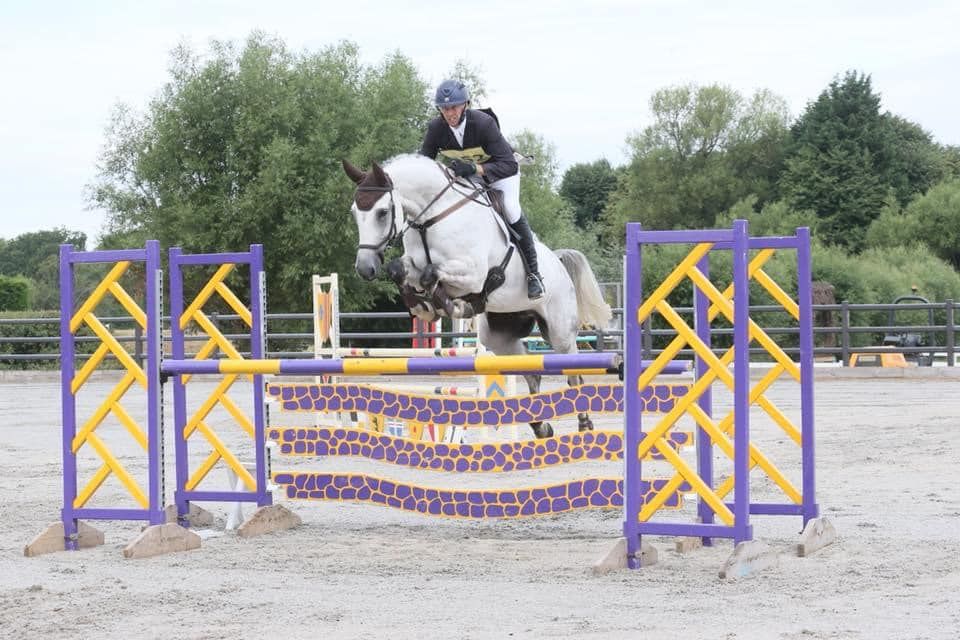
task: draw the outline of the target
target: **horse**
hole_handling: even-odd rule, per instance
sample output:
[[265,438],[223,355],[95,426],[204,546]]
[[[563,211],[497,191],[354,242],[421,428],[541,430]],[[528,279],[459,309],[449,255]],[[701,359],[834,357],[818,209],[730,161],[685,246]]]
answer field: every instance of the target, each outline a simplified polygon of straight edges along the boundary
[[[528,336],[536,324],[555,353],[576,353],[578,330],[582,325],[605,328],[612,315],[585,255],[571,248],[552,251],[537,239],[536,246],[540,271],[546,290],[544,297],[528,300],[524,266],[511,243],[507,225],[494,209],[486,191],[471,181],[456,178],[441,164],[424,156],[403,154],[363,171],[344,160],[343,169],[357,186],[351,209],[359,235],[355,266],[358,275],[369,282],[383,269],[384,253],[398,238],[402,240],[403,256],[386,264],[386,271],[398,286],[411,313],[431,322],[439,315],[467,318],[475,314],[479,342],[495,355],[520,355],[527,352],[522,339]],[[537,439],[554,435],[551,424],[536,422],[530,425]],[[530,394],[540,392],[541,375],[525,375]],[[577,414],[580,432],[594,428],[588,413]],[[568,385],[582,384],[581,376],[568,376]]]

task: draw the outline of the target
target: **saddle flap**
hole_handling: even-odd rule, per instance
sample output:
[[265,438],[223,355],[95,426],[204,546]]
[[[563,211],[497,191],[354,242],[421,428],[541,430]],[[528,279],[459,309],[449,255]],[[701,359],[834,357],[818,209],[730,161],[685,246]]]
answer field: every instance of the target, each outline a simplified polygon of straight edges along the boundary
[[491,206],[497,214],[503,218],[505,215],[504,200],[503,193],[496,189],[487,189],[486,194],[490,202]]

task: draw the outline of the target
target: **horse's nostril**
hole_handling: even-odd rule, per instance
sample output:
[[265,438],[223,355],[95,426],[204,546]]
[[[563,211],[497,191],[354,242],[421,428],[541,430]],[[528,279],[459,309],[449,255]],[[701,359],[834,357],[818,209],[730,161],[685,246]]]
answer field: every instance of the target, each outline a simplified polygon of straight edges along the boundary
[[359,276],[365,280],[373,280],[377,273],[378,265],[369,261],[358,261],[355,266],[356,271]]

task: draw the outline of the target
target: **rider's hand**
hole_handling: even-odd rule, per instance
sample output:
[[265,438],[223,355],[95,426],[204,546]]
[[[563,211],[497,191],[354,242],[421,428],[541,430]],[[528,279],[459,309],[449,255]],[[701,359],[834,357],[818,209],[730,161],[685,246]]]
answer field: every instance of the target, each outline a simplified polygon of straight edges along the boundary
[[459,159],[455,159],[451,162],[450,167],[454,174],[459,177],[468,177],[477,173],[477,166],[472,162]]

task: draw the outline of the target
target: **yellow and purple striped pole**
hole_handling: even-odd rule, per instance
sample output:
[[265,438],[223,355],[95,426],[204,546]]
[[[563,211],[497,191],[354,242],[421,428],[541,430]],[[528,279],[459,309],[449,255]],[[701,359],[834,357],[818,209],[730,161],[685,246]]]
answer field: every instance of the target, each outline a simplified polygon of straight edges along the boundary
[[[497,356],[493,355],[443,358],[427,357],[392,358],[356,358],[313,360],[284,359],[206,360],[174,359],[162,362],[162,371],[167,374],[249,374],[369,376],[386,375],[465,375],[488,374],[521,375],[535,374],[554,375],[589,375],[618,374],[622,360],[619,354],[603,352],[589,353]],[[676,368],[683,371],[684,363],[677,363]]]

